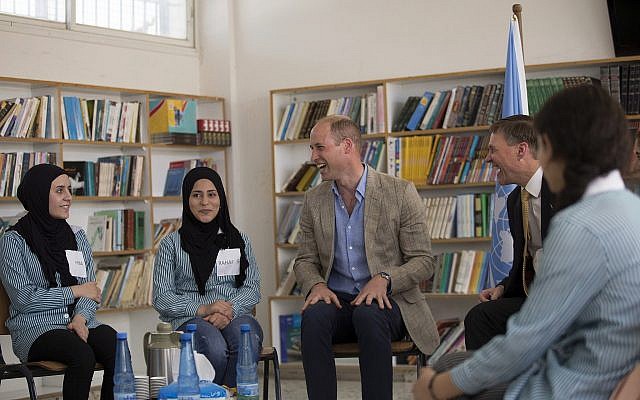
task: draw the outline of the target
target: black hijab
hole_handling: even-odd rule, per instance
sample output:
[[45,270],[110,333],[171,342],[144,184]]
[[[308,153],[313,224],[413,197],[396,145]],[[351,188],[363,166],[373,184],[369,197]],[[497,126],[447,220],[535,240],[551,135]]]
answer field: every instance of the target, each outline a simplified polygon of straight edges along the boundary
[[[239,248],[241,253],[240,266],[240,274],[235,277],[235,287],[238,288],[243,285],[246,277],[246,271],[249,265],[245,252],[245,244],[238,229],[231,223],[226,196],[220,176],[213,170],[207,167],[197,167],[188,172],[183,181],[182,188],[183,205],[182,220],[182,225],[179,230],[181,243],[181,247],[189,254],[191,265],[200,295],[205,295],[205,286],[214,268],[219,249]],[[220,202],[220,207],[217,215],[210,223],[202,223],[192,213],[189,204],[189,197],[196,182],[201,179],[207,179],[212,182],[217,191]]]
[[53,218],[49,212],[49,195],[52,182],[59,176],[65,174],[64,170],[56,165],[46,164],[40,164],[29,169],[23,178],[17,190],[17,196],[28,213],[9,229],[14,230],[24,238],[31,251],[36,254],[40,262],[43,273],[50,287],[57,287],[55,273],[59,273],[62,286],[72,286],[78,284],[77,279],[70,274],[68,262],[66,257],[65,250],[77,250],[77,245],[74,233],[66,220]]

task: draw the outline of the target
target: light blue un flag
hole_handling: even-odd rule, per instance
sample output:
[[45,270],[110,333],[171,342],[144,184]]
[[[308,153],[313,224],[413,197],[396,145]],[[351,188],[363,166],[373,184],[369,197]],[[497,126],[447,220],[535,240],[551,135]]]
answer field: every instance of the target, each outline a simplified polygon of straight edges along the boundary
[[[506,202],[508,194],[515,188],[515,184],[502,186],[496,183],[495,198],[492,229],[492,247],[489,254],[489,271],[488,278],[486,283],[487,287],[493,287],[508,275],[512,265],[513,257],[513,241],[509,228]],[[507,54],[502,112],[502,118],[517,114],[529,115],[527,97],[523,55],[517,19],[514,14],[510,22],[508,39]]]

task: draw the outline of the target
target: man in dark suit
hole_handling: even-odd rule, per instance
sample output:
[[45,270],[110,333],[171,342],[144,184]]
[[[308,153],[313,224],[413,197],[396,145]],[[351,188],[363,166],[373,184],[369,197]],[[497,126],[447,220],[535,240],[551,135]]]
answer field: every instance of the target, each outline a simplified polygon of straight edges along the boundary
[[[528,290],[535,274],[542,248],[542,242],[546,234],[553,211],[551,204],[552,195],[542,175],[542,171],[536,156],[536,136],[533,130],[531,117],[524,115],[515,115],[500,120],[492,125],[490,129],[491,134],[487,158],[498,170],[498,180],[501,185],[510,184],[519,185],[508,195],[507,204],[510,230],[513,241],[513,259],[512,268],[508,276],[493,288],[483,290],[480,294],[480,303],[469,311],[465,319],[465,342],[467,350],[476,350],[491,340],[494,336],[505,333],[508,318],[519,310],[526,299]],[[525,223],[528,227],[525,233]]]

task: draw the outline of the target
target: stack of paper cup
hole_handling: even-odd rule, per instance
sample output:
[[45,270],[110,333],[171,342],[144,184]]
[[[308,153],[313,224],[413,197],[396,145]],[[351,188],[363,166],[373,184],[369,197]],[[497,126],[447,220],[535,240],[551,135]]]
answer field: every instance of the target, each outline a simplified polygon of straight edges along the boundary
[[158,393],[160,388],[167,385],[167,378],[163,376],[158,376],[156,377],[150,377],[150,392],[151,398],[156,398],[158,397]]
[[145,375],[143,376],[135,376],[135,383],[136,399],[149,399],[150,397],[149,377]]

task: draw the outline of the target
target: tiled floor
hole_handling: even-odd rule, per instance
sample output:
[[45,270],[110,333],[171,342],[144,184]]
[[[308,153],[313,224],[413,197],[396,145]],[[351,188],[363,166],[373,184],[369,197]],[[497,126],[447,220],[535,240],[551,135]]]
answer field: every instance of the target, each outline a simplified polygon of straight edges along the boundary
[[[303,400],[307,399],[305,381],[297,379],[284,379],[282,382],[282,400]],[[361,400],[361,393],[360,382],[351,380],[345,381],[338,381],[338,400]],[[411,389],[414,382],[394,382],[394,400],[412,400]],[[269,400],[274,400],[275,396],[273,390],[273,384],[270,391]]]

